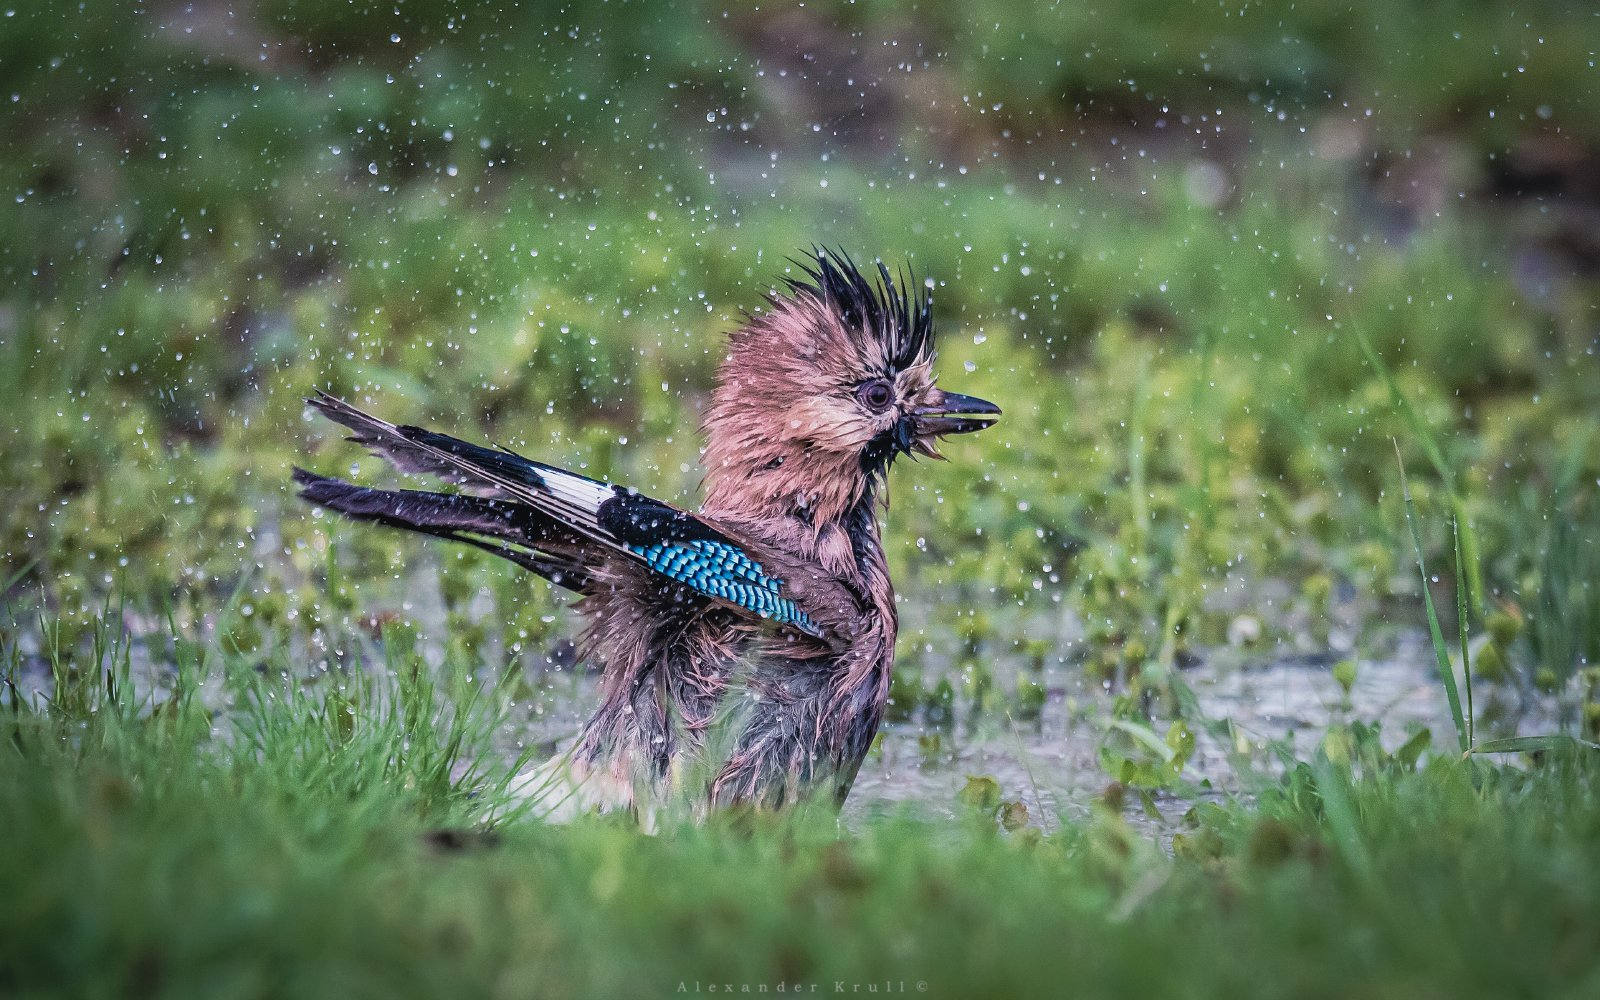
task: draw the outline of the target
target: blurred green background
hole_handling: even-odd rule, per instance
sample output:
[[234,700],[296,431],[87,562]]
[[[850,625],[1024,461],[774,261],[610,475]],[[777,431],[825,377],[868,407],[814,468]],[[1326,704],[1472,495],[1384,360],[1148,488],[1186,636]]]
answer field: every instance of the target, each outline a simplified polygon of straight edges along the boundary
[[[1557,730],[1600,738],[1600,13],[1593,4],[1536,2],[929,4],[468,3],[259,0],[125,3],[0,0],[0,982],[0,996],[649,996],[713,984],[927,982],[932,996],[1594,996],[1600,987],[1600,816],[1592,752],[1549,739],[1497,757],[1457,755],[1419,630],[1428,585],[1451,639],[1462,607],[1481,737]],[[903,606],[890,723],[844,816],[733,816],[648,838],[625,822],[483,824],[505,801],[510,758],[544,754],[592,703],[572,662],[572,622],[549,587],[488,556],[320,517],[291,496],[290,465],[395,481],[301,405],[311,388],[694,505],[699,421],[727,331],[817,243],[910,268],[933,283],[943,385],[998,401],[1004,421],[892,473],[886,542]],[[1419,573],[1400,488],[1404,460],[1428,574]]]
[[[1360,639],[1392,619],[1419,622],[1393,439],[1407,458],[1436,568],[1448,567],[1448,514],[1466,517],[1476,611],[1504,614],[1509,669],[1556,686],[1599,653],[1595,591],[1600,319],[1600,21],[1586,5],[1406,2],[1309,9],[1304,4],[816,4],[759,11],[684,3],[312,3],[13,4],[0,11],[0,213],[0,363],[7,602],[74,621],[112,592],[204,622],[243,587],[250,612],[227,623],[241,651],[349,630],[365,616],[404,616],[418,588],[439,594],[454,644],[537,666],[568,634],[547,590],[490,559],[315,520],[285,487],[292,461],[339,473],[354,457],[299,402],[313,386],[357,398],[383,414],[483,438],[694,504],[698,418],[726,331],[815,243],[909,267],[934,282],[944,384],[1000,401],[1008,416],[997,431],[950,445],[952,464],[895,470],[888,547],[907,606],[901,662],[914,682],[924,653],[947,648],[967,667],[1003,656],[1067,658],[1121,681],[1221,642],[1241,611],[1264,624],[1256,643],[1318,649],[1342,620]],[[1441,453],[1435,462],[1357,336],[1366,335]]]

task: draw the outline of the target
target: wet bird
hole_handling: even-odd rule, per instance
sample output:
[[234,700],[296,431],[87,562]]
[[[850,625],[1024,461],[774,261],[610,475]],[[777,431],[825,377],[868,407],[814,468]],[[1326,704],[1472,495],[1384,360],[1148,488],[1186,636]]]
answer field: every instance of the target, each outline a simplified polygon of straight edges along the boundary
[[891,463],[901,454],[937,457],[940,437],[988,428],[1000,415],[996,405],[935,386],[931,294],[881,264],[865,273],[841,253],[817,250],[731,335],[704,424],[704,503],[691,513],[620,486],[415,426],[391,424],[325,393],[307,403],[354,433],[350,437],[404,472],[433,475],[463,489],[455,494],[371,489],[295,469],[302,498],[350,518],[432,535],[491,551],[581,596],[575,605],[585,621],[580,654],[601,668],[601,704],[566,755],[523,777],[523,793],[547,801],[546,815],[623,808],[645,817],[676,795],[705,806],[740,803],[772,808],[823,795],[842,805],[879,726],[889,691],[898,618],[877,520]]

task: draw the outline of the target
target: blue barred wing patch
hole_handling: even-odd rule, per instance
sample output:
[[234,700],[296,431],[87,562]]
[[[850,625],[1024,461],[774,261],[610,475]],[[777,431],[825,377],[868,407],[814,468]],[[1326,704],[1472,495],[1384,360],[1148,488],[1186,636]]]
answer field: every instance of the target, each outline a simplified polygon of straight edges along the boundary
[[693,539],[641,545],[631,544],[626,547],[655,571],[709,596],[727,601],[767,619],[791,626],[813,635],[820,635],[820,630],[809,616],[790,599],[782,595],[783,580],[766,575],[761,566],[734,544],[710,539]]

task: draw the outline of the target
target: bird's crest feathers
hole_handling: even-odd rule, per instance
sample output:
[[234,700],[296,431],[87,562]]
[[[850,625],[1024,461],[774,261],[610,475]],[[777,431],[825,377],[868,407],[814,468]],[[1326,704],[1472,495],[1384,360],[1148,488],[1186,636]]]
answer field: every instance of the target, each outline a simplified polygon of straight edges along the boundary
[[[844,329],[862,339],[864,348],[881,353],[890,372],[900,371],[933,360],[932,291],[915,286],[915,274],[908,272],[897,279],[881,260],[876,263],[876,281],[868,277],[844,251],[815,247],[808,261],[792,261],[810,280],[787,278],[783,282],[793,297],[808,297],[832,307],[841,319]],[[769,295],[768,302],[781,309],[783,304]]]

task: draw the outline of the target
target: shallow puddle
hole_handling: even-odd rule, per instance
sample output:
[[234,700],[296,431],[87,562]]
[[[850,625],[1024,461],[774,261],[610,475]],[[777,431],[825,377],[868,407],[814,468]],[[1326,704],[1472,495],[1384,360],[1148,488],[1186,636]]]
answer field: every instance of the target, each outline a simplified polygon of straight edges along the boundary
[[[1112,707],[1112,693],[1087,680],[1076,665],[1056,665],[1032,675],[1048,691],[1045,703],[1035,719],[1014,720],[1001,713],[960,713],[947,725],[886,722],[878,744],[863,765],[843,814],[847,826],[872,815],[906,810],[933,818],[953,818],[963,809],[957,797],[971,775],[993,777],[1006,800],[1023,800],[1034,821],[1049,827],[1058,815],[1081,820],[1112,781],[1099,763],[1099,750]],[[1273,659],[1264,654],[1251,661],[1227,649],[1202,658],[1200,664],[1179,674],[1196,696],[1204,720],[1231,720],[1237,746],[1228,747],[1191,720],[1199,744],[1183,776],[1190,785],[1206,787],[1199,795],[1221,796],[1241,789],[1235,753],[1242,748],[1270,771],[1269,744],[1280,741],[1302,758],[1312,753],[1331,724],[1353,721],[1379,724],[1384,746],[1393,750],[1423,726],[1432,730],[1436,749],[1454,741],[1453,728],[1424,634],[1403,634],[1384,657],[1358,661],[1356,680],[1347,696],[1332,674],[1335,657],[1302,654]],[[591,675],[549,674],[516,741],[554,749],[570,742],[595,702],[595,681]],[[1157,794],[1152,803],[1165,820],[1156,818],[1133,796],[1126,797],[1128,818],[1142,827],[1159,829],[1187,809],[1194,799]],[[1006,685],[1011,667],[996,664],[997,684]]]
[[[1044,677],[1049,696],[1036,723],[989,722],[934,731],[907,725],[887,725],[880,750],[864,764],[845,816],[863,816],[908,802],[951,816],[959,808],[956,796],[969,776],[988,775],[997,781],[1005,798],[1025,801],[1031,816],[1083,818],[1111,781],[1098,760],[1112,695],[1065,666]],[[1408,638],[1389,657],[1359,662],[1357,679],[1348,696],[1332,676],[1333,657],[1299,657],[1224,665],[1224,656],[1212,656],[1180,676],[1197,697],[1203,720],[1231,720],[1236,737],[1265,765],[1270,744],[1281,740],[1302,758],[1313,752],[1331,723],[1354,721],[1380,724],[1384,745],[1392,749],[1420,728],[1430,728],[1439,746],[1453,739],[1452,723],[1426,648]],[[1223,795],[1241,788],[1232,751],[1191,719],[1199,743],[1183,777],[1192,784],[1211,786],[1206,794]],[[1164,816],[1181,814],[1191,801],[1156,795],[1153,803]],[[1141,825],[1162,825],[1129,796],[1128,818]],[[938,748],[928,747],[937,733]]]
[[[1276,743],[1303,760],[1314,752],[1330,725],[1354,721],[1379,726],[1383,747],[1393,750],[1421,728],[1431,729],[1435,753],[1451,746],[1456,738],[1425,633],[1400,631],[1381,655],[1358,660],[1355,681],[1347,694],[1333,675],[1334,654],[1210,651],[1177,677],[1193,694],[1200,711],[1187,721],[1197,737],[1197,748],[1182,776],[1186,795],[1158,793],[1147,802],[1129,794],[1124,801],[1129,820],[1155,833],[1165,829],[1197,799],[1244,792],[1249,784],[1238,771],[1242,758],[1259,774],[1273,774]],[[953,719],[945,723],[889,722],[862,767],[842,817],[848,826],[878,814],[907,811],[935,819],[956,817],[964,808],[957,797],[971,776],[993,777],[1005,801],[1022,800],[1033,822],[1049,828],[1058,816],[1082,820],[1112,782],[1098,757],[1112,711],[1113,695],[1072,663],[1053,663],[1037,671],[1011,659],[993,664],[995,689],[1012,691],[1023,672],[1047,693],[1035,718],[1014,719],[1004,711],[966,712],[958,696]],[[570,745],[597,701],[597,676],[569,668],[538,675],[534,692],[496,733],[496,750],[509,762],[529,747],[536,762]],[[166,697],[173,679],[159,657],[136,641],[131,656],[136,696],[154,704]],[[1558,730],[1553,699],[1523,702],[1504,714],[1494,735]],[[40,656],[25,657],[19,693],[29,701],[42,701],[50,685],[49,670]],[[920,662],[925,684],[947,675],[958,682],[952,663]],[[220,684],[205,683],[200,696],[226,712]],[[1224,738],[1207,722],[1231,722]],[[1497,692],[1480,691],[1479,713]],[[381,663],[376,646],[363,659]]]

